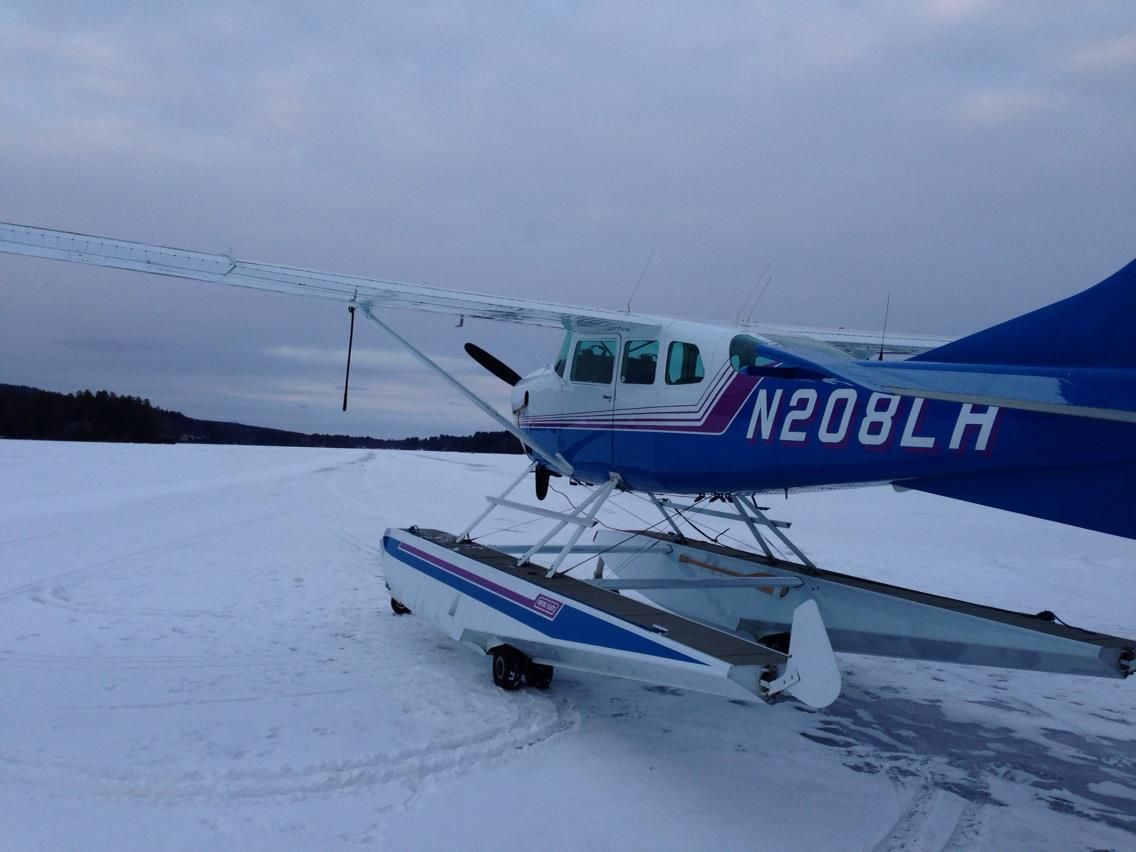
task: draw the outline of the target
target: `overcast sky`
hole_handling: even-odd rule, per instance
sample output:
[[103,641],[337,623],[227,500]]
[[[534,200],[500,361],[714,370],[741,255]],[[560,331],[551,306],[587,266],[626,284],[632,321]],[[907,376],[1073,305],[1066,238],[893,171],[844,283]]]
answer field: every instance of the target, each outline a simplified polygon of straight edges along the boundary
[[[0,1],[0,220],[236,254],[242,258],[605,307],[622,307],[650,251],[656,252],[633,307],[657,313],[730,322],[767,263],[774,278],[756,315],[772,322],[878,328],[890,292],[892,329],[948,335],[964,334],[1085,288],[1136,257],[1136,2],[925,2],[611,3],[61,3]],[[348,317],[339,305],[0,255],[0,381],[57,389],[108,388],[199,416],[311,431],[398,435],[493,428],[491,423],[368,328],[358,328],[352,411],[338,411]],[[507,389],[463,356],[461,343],[472,339],[524,372],[553,359],[559,335],[441,317],[391,313],[391,322],[502,405]]]

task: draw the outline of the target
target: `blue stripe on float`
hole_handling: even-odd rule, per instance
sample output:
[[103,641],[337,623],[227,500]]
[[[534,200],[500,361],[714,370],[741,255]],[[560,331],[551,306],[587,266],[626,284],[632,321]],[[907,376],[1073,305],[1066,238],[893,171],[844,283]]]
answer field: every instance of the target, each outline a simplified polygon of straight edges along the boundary
[[387,554],[408,566],[487,605],[551,638],[702,665],[704,663],[647,638],[566,604],[552,620],[438,566],[401,549],[398,540],[391,536],[384,536],[384,548]]

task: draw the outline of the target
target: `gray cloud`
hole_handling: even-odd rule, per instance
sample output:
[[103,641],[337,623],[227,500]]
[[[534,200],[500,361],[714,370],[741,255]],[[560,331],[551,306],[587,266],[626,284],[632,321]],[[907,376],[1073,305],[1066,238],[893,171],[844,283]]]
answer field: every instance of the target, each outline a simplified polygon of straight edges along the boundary
[[[634,305],[641,310],[729,321],[767,262],[776,276],[758,311],[770,321],[872,327],[892,292],[892,328],[943,334],[964,333],[1088,286],[1132,258],[1136,201],[1135,11],[1128,1],[1081,6],[940,0],[919,4],[407,4],[115,4],[8,4],[0,15],[0,218],[233,253],[242,257],[585,304],[622,306],[649,251],[657,253]],[[295,300],[2,257],[0,264],[0,381],[56,379],[144,394],[166,406],[295,428],[383,433],[488,426],[479,416],[417,392],[428,378],[392,377],[344,421],[335,403],[338,367],[271,356],[282,347],[325,352],[345,343],[346,319],[338,309]],[[523,370],[550,360],[557,335],[402,315],[395,320],[434,355],[464,364],[460,343],[471,336]],[[160,337],[168,347],[143,363],[91,362],[60,339]],[[363,346],[387,345],[367,330]],[[426,406],[417,419],[402,402]]]

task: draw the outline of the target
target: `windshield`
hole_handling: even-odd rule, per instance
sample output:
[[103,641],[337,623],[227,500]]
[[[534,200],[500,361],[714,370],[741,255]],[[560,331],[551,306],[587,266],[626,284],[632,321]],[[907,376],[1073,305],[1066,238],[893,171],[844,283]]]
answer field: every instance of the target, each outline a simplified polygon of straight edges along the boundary
[[748,367],[772,365],[774,361],[759,354],[760,341],[748,334],[739,334],[732,338],[729,349],[731,366],[738,372],[745,372]]
[[565,334],[554,368],[557,374],[563,377],[570,349],[570,345],[572,337],[572,333],[570,331]]

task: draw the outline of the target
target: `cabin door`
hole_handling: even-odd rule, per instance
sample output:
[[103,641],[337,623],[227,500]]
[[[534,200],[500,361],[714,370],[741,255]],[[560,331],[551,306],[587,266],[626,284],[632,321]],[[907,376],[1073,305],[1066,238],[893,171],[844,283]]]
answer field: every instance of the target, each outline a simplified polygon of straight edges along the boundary
[[598,468],[602,468],[604,477],[612,462],[613,437],[612,426],[617,366],[621,340],[618,334],[577,333],[574,338],[570,362],[567,371],[563,414],[559,436],[559,451],[574,465],[588,471],[594,477]]

